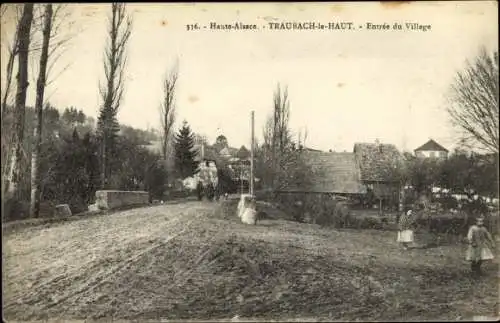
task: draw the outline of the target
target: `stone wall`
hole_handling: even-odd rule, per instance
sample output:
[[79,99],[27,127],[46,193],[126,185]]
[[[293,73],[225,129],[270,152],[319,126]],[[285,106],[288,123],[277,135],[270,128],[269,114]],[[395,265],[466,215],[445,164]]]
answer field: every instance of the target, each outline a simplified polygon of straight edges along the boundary
[[104,190],[96,192],[96,204],[99,209],[106,210],[129,206],[138,205],[145,205],[149,204],[149,196],[148,192],[142,191],[123,191]]

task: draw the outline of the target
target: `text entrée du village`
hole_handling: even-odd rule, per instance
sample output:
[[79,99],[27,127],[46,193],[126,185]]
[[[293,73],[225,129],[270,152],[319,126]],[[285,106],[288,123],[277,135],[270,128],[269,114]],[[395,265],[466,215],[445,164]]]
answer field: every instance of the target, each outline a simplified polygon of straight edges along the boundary
[[403,31],[421,31],[425,32],[431,30],[431,25],[427,24],[423,24],[416,22],[394,22],[390,23],[384,22],[380,23],[370,22],[366,22],[362,24],[356,24],[351,21],[340,21],[326,22],[322,23],[318,22],[309,21],[307,22],[269,22],[261,25],[238,22],[229,23],[224,24],[213,22],[206,24],[195,23],[186,25],[186,31],[193,31],[207,30],[216,31],[246,31],[259,30],[282,31],[312,31],[316,30],[335,31],[350,31],[357,30],[380,31],[396,30]]

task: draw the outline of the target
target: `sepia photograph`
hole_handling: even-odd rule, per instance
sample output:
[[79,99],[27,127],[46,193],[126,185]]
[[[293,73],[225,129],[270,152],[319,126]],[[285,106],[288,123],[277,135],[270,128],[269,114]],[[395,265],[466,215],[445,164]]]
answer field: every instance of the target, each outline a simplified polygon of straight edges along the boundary
[[493,321],[500,320],[499,125],[498,1],[464,1],[294,2],[50,3],[4,3],[0,5],[1,155],[2,183],[2,313],[4,322],[43,321],[49,322],[100,321],[172,322]]

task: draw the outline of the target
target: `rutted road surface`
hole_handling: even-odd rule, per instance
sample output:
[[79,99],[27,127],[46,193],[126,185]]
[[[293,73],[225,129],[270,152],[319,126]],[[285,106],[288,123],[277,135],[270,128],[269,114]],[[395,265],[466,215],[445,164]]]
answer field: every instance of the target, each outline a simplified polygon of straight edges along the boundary
[[[29,313],[46,312],[49,308],[62,306],[82,294],[93,295],[96,288],[111,281],[123,271],[127,269],[143,255],[157,248],[168,248],[169,241],[187,232],[198,217],[205,215],[214,209],[214,203],[188,202],[179,204],[155,206],[129,210],[117,213],[55,224],[47,228],[35,227],[28,227],[4,236],[3,240],[3,260],[4,266],[3,289],[4,314],[6,318],[11,317],[30,319]],[[23,314],[23,309],[28,310]]]
[[485,272],[480,281],[469,276],[468,265],[463,258],[464,246],[456,243],[444,244],[433,248],[402,251],[395,241],[394,232],[375,230],[339,230],[275,219],[265,219],[256,226],[242,225],[235,215],[236,201],[215,203],[194,201],[176,204],[148,207],[50,225],[17,229],[3,236],[4,282],[4,314],[6,321],[21,320],[129,319],[143,321],[210,319],[253,318],[265,321],[292,318],[334,321],[375,320],[379,321],[410,320],[454,320],[481,315],[498,315],[498,262],[485,264]]

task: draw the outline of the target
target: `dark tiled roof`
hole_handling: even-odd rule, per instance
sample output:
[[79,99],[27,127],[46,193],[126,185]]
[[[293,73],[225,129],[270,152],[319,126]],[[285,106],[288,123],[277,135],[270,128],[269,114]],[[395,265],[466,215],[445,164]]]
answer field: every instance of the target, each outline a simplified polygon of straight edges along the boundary
[[361,180],[367,182],[389,182],[393,181],[392,178],[393,171],[400,161],[401,159],[401,155],[395,146],[391,144],[363,143],[356,143],[354,146],[354,153],[356,157],[356,161],[361,173]]
[[[315,151],[304,151],[302,155],[306,164],[311,166],[314,174],[311,180],[312,184],[312,188],[306,190],[309,192],[322,193],[328,193],[361,194],[366,193],[366,189],[360,180],[360,174],[355,161],[355,157],[353,153],[335,153]],[[282,190],[291,191],[301,191],[300,188],[288,187]]]
[[423,145],[415,149],[415,152],[420,151],[443,151],[448,152],[448,150],[442,146],[432,139],[431,139]]
[[249,150],[244,146],[241,146],[239,150],[237,151],[236,156],[237,158],[241,159],[245,159],[249,158],[251,154]]
[[[221,154],[222,149],[219,151],[217,151],[217,147],[214,145],[204,145],[204,154],[206,159],[215,160],[219,159],[219,158],[223,157]],[[201,156],[201,144],[195,144],[193,148],[193,150],[198,151],[198,156],[194,159],[198,161],[199,161]],[[235,156],[239,149],[231,147],[226,147],[230,155],[231,156]]]

